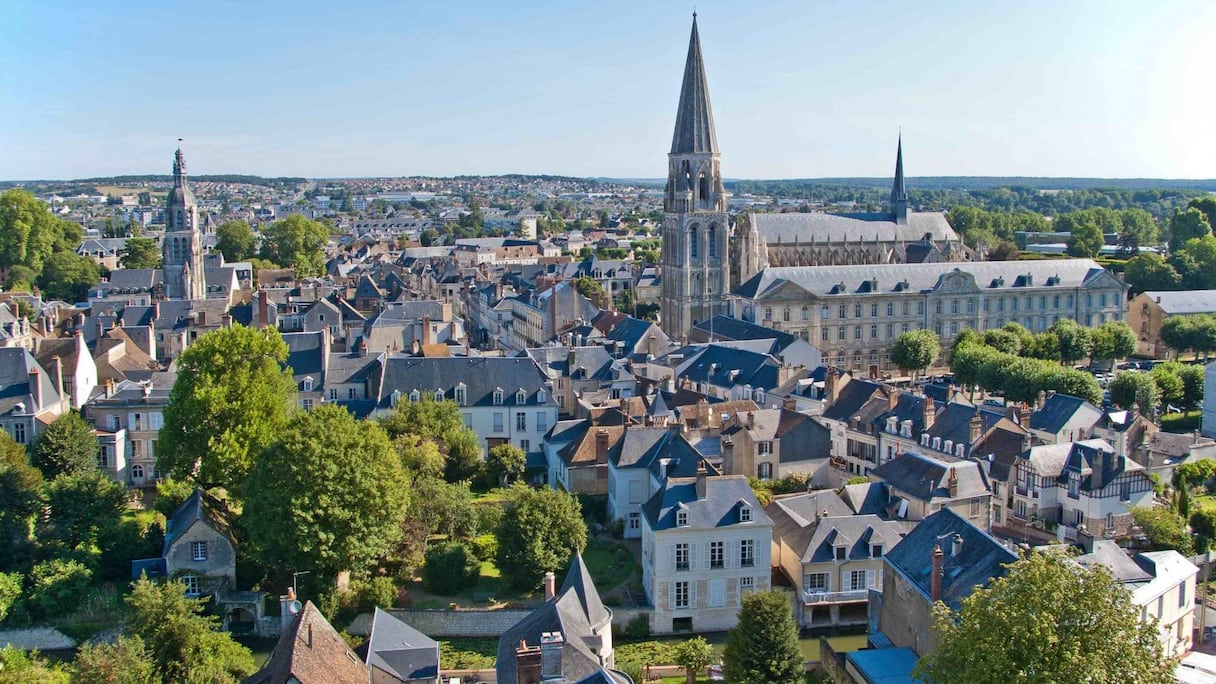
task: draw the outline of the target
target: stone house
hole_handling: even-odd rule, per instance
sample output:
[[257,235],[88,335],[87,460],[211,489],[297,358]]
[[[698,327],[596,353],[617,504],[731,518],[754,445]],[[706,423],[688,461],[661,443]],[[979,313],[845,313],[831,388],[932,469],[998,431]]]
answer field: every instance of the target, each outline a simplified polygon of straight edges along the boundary
[[1173,350],[1161,339],[1160,330],[1164,321],[1170,317],[1212,313],[1216,312],[1216,290],[1185,290],[1183,291],[1145,291],[1131,298],[1127,304],[1127,321],[1137,336],[1137,353],[1155,358],[1167,358],[1173,353],[1181,350]]
[[992,495],[988,475],[977,461],[925,454],[909,451],[869,472],[871,482],[886,484],[888,495],[888,517],[915,521],[924,519],[939,510],[948,508],[981,529],[988,530],[991,526]]
[[612,519],[624,521],[624,537],[637,538],[642,536],[642,507],[663,485],[669,477],[694,477],[705,458],[684,436],[677,427],[630,427],[625,429],[621,438],[608,448],[608,514]]
[[830,453],[830,431],[810,416],[782,408],[733,413],[721,430],[722,440],[721,448],[724,473],[756,477],[763,480],[779,479],[795,474],[810,475],[812,483],[827,487],[827,472]]
[[[176,375],[171,373],[155,373],[147,380],[140,382],[125,380],[118,382],[108,381],[103,386],[102,392],[96,395],[83,407],[83,417],[94,425],[97,430],[112,436],[99,439],[103,446],[102,457],[106,456],[105,446],[109,443],[125,437],[122,451],[126,461],[125,477],[115,470],[110,469],[110,475],[127,485],[137,487],[152,486],[160,477],[156,464],[156,449],[163,416]],[[118,451],[114,455],[117,463]]]
[[160,558],[132,561],[132,576],[137,579],[142,573],[151,578],[167,578],[179,581],[186,585],[186,594],[190,596],[212,595],[217,596],[236,585],[236,559],[235,546],[226,521],[218,510],[218,504],[197,488],[166,522],[165,539]]
[[19,444],[32,445],[45,426],[70,409],[70,400],[60,393],[57,387],[62,387],[62,380],[54,378],[40,366],[25,346],[0,347],[0,426]]
[[770,587],[772,530],[773,522],[763,510],[744,476],[712,476],[703,467],[691,478],[668,478],[643,507],[642,538],[643,587],[654,610],[651,620],[652,633],[717,631],[734,628],[742,596],[752,591],[764,591]]
[[1101,419],[1103,412],[1084,399],[1054,392],[1041,393],[1035,408],[1029,417],[1028,426],[1037,441],[1044,444],[1055,444],[1080,440],[1087,438],[1095,424]]

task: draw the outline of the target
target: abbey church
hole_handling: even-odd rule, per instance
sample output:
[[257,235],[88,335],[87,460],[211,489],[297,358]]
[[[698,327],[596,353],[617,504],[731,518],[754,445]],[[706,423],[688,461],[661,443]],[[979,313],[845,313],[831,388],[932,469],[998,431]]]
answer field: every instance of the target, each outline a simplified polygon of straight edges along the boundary
[[727,296],[731,289],[769,266],[814,266],[919,263],[968,260],[968,252],[942,212],[910,212],[904,178],[901,139],[897,147],[895,173],[887,211],[870,213],[748,213],[739,218],[733,232],[735,239],[732,244],[726,197],[695,13],[676,119],[664,203],[663,246],[660,261],[662,327],[667,334],[679,340],[697,322],[728,310]]

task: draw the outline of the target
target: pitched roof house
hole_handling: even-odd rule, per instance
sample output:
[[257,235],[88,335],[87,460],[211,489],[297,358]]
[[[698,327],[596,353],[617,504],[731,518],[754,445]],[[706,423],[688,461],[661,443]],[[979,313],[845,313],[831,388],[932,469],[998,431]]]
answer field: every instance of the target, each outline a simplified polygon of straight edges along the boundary
[[280,637],[266,662],[258,672],[244,680],[244,684],[367,684],[369,677],[368,669],[311,601],[307,601]]

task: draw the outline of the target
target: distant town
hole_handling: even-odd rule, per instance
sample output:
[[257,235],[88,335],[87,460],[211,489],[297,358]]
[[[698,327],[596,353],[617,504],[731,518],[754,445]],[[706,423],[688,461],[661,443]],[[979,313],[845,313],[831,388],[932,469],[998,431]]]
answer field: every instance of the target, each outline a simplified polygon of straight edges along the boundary
[[631,684],[650,682],[939,682],[1050,681],[1216,682],[1216,606],[1208,598],[1216,503],[1216,362],[1216,184],[1198,181],[916,179],[906,175],[902,135],[892,135],[890,174],[880,182],[727,180],[730,141],[718,142],[695,14],[665,178],[653,182],[544,176],[315,179],[190,174],[190,138],[165,146],[166,175],[6,184],[0,199],[0,528],[0,681],[127,682]]

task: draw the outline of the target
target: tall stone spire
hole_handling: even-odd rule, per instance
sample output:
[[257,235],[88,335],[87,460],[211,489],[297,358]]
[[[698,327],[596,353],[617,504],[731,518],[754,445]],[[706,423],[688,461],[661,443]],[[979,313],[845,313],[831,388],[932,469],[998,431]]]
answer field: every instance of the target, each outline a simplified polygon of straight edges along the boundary
[[897,155],[894,180],[890,198],[890,211],[894,214],[896,223],[907,224],[908,199],[903,168],[902,151],[902,133],[900,133],[897,148]]
[[186,187],[186,182],[187,170],[186,165],[181,147],[181,140],[179,137],[179,145],[176,151],[173,167],[174,181],[174,187]]
[[704,153],[717,154],[718,150],[696,18],[694,13],[690,39],[671,150],[671,154]]

